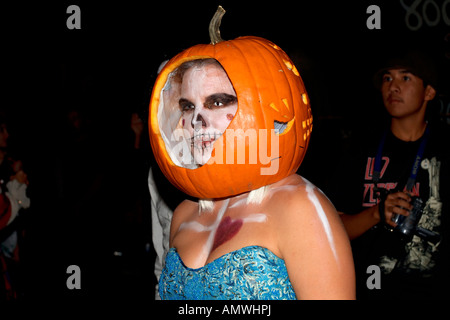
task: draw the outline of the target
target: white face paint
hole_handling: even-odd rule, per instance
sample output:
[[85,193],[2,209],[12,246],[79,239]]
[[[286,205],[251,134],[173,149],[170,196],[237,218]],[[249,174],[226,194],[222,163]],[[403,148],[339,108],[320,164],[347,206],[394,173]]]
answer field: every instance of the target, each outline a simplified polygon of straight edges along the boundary
[[210,64],[200,67],[193,67],[187,70],[183,76],[179,104],[182,112],[181,123],[185,133],[189,135],[184,137],[191,143],[191,149],[195,162],[201,165],[205,164],[210,158],[214,142],[223,134],[236,113],[237,109],[237,100],[235,91],[226,73],[221,67],[214,64]]
[[314,188],[316,190],[315,186],[305,179],[304,179],[306,183],[306,189],[308,197],[308,198],[312,203],[313,204],[320,219],[325,232],[326,233],[329,244],[334,256],[336,261],[338,261],[338,259],[334,241],[330,225],[326,215],[321,205],[319,200],[315,194]]

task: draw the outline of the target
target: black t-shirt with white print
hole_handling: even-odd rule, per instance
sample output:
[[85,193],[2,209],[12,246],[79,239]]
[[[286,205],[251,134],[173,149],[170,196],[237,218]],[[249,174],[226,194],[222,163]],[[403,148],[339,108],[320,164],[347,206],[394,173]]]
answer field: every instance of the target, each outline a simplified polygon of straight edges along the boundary
[[[385,287],[375,293],[380,297],[387,297],[390,291],[394,296],[401,292],[417,296],[423,294],[427,297],[432,297],[439,291],[434,283],[441,282],[441,275],[447,273],[442,270],[447,263],[449,254],[445,239],[449,236],[447,229],[448,208],[450,200],[449,190],[450,138],[448,127],[439,123],[435,125],[429,124],[430,133],[419,168],[416,180],[412,189],[413,195],[421,198],[423,202],[422,216],[418,226],[439,235],[438,239],[415,236],[411,239],[406,239],[398,232],[384,224],[380,223],[360,237],[352,241],[358,284],[367,293],[365,281],[368,277],[367,268],[371,265],[379,265]],[[378,132],[370,138],[360,138],[358,143],[344,156],[332,183],[326,191],[338,211],[348,214],[356,214],[378,203],[377,191],[376,187],[392,192],[406,190],[406,184],[411,172],[422,139],[411,142],[401,141],[388,130],[382,153],[380,178],[376,186],[372,176],[378,148],[384,132]]]

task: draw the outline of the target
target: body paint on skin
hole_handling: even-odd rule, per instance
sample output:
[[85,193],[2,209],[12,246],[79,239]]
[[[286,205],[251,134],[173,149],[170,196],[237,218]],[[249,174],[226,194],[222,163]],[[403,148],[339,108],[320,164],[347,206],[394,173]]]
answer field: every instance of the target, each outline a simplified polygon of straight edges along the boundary
[[247,203],[247,199],[245,198],[244,198],[237,200],[234,204],[230,205],[230,209],[244,205],[248,204]]
[[[205,226],[199,223],[193,224],[195,231],[199,230],[206,231],[211,231],[199,257],[197,257],[197,264],[201,264],[208,260],[207,259],[210,253],[217,228],[222,218],[228,207],[229,201],[231,199],[226,199],[223,204],[219,211],[216,219],[213,224],[209,226]],[[179,230],[187,228],[186,227],[185,223],[181,224],[181,225]],[[201,225],[205,229],[201,230]],[[194,222],[190,222],[189,224]]]
[[234,220],[227,216],[221,222],[218,227],[215,234],[214,241],[211,251],[214,251],[215,249],[235,236],[241,228],[245,222],[259,222],[259,223],[267,221],[267,216],[264,214],[252,214],[247,217],[242,219],[236,219]]
[[321,221],[329,243],[334,256],[336,261],[338,261],[338,259],[336,251],[333,237],[330,225],[325,213],[317,197],[314,192],[315,186],[305,179],[306,183],[306,189],[309,200],[312,202]]
[[213,224],[206,226],[196,221],[182,223],[179,228],[179,230],[188,229],[198,232],[206,232],[211,231],[200,255],[197,259],[197,261],[206,261],[210,253],[221,245],[230,240],[238,233],[244,223],[249,222],[266,222],[267,218],[266,214],[260,213],[251,214],[245,218],[237,219],[232,219],[228,216],[224,218],[223,217],[228,207],[229,199],[227,199],[219,211],[216,219]]
[[218,247],[224,243],[231,239],[238,233],[241,228],[243,224],[243,220],[241,219],[232,220],[231,218],[227,216],[221,222],[216,230],[213,245],[211,251],[214,251]]

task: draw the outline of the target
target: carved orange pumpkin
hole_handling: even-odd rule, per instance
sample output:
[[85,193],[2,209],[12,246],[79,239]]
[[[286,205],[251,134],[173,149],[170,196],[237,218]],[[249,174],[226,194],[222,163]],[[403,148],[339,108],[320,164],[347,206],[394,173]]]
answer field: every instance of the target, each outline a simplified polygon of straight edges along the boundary
[[[250,191],[276,182],[296,172],[302,161],[308,146],[312,125],[312,116],[308,96],[299,72],[283,50],[268,40],[259,37],[247,36],[228,41],[211,41],[216,44],[202,44],[196,45],[180,53],[168,62],[157,77],[153,90],[150,105],[149,125],[151,145],[156,159],[162,171],[172,184],[191,196],[203,199],[211,199],[227,197]],[[194,169],[187,168],[176,163],[172,157],[163,136],[161,113],[163,90],[172,72],[185,61],[203,58],[214,58],[220,63],[226,72],[236,92],[238,103],[238,109],[227,130],[233,134],[223,134],[214,144],[213,157],[204,165]]]

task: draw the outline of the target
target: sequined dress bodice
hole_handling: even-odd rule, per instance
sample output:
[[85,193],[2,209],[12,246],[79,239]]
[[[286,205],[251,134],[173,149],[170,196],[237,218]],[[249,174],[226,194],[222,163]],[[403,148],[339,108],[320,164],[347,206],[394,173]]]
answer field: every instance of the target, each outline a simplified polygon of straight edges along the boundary
[[166,257],[165,266],[160,277],[159,292],[162,299],[175,300],[211,300],[215,299],[224,300],[254,300],[297,299],[289,278],[285,263],[268,249],[258,246],[249,246],[226,254],[202,267],[195,269],[186,267],[175,248],[171,248]]

